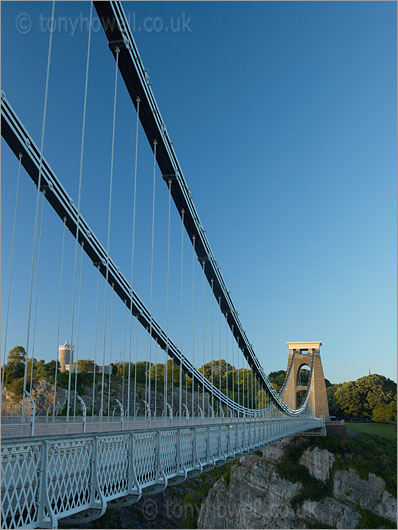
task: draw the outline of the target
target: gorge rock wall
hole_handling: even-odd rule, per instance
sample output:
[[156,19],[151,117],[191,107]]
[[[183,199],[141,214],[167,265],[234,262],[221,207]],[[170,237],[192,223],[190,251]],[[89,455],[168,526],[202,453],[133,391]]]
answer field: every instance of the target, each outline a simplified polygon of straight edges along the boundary
[[[306,528],[362,528],[362,518],[369,513],[380,518],[377,526],[364,526],[368,528],[396,528],[397,506],[397,499],[385,489],[385,480],[370,472],[367,479],[362,479],[354,469],[338,469],[338,458],[327,450],[316,447],[307,447],[302,453],[293,478],[297,479],[297,469],[302,469],[302,481],[286,478],[286,470],[282,473],[282,465],[287,449],[292,445],[299,445],[307,441],[302,438],[292,438],[266,447],[261,451],[243,457],[231,469],[229,480],[222,477],[212,487],[201,507],[198,522],[198,528]],[[325,494],[314,495],[319,499],[305,498],[307,493],[310,498],[314,487]],[[309,481],[305,470],[311,476]]]
[[[54,385],[45,378],[33,384],[32,395],[35,401],[36,411],[36,415],[45,416],[48,408],[54,401]],[[3,393],[2,412],[4,416],[17,416],[21,414],[22,408],[22,401],[20,397],[19,398],[11,391],[4,389]],[[57,388],[56,413],[59,414],[65,406],[67,398],[67,391],[59,386]],[[29,401],[26,397],[25,405],[29,410]],[[50,412],[52,414],[52,408]]]

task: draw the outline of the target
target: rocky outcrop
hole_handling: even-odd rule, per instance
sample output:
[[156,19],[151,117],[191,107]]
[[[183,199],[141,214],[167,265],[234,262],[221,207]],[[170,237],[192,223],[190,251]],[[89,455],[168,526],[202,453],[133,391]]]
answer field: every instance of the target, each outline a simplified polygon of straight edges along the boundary
[[307,448],[302,455],[300,460],[300,464],[305,466],[308,470],[311,476],[321,481],[326,482],[329,478],[332,467],[335,460],[334,455],[325,449],[323,450],[316,447],[312,449]]
[[396,523],[397,500],[385,488],[385,481],[371,472],[365,481],[355,470],[332,469],[337,460],[329,450],[309,446],[302,453],[298,463],[307,468],[310,475],[314,480],[313,487],[319,484],[326,492],[324,497],[317,500],[306,498],[308,484],[303,480],[294,482],[280,476],[277,470],[290,444],[306,443],[302,439],[296,438],[269,445],[263,449],[261,455],[251,455],[240,458],[240,464],[232,467],[229,482],[222,477],[215,483],[201,507],[197,528],[307,528],[310,523],[312,527],[355,528],[359,527],[363,509]]
[[[46,411],[49,404],[53,405],[54,399],[54,385],[50,383],[45,378],[36,383],[34,388],[32,392],[32,396],[35,400],[38,415],[44,415]],[[56,407],[56,414],[58,414],[62,411],[65,406],[67,399],[67,391],[61,387],[57,386]]]
[[[35,401],[36,411],[36,415],[41,416],[46,415],[47,409],[54,401],[54,385],[49,382],[46,378],[44,378],[38,382],[35,382],[32,391],[32,396]],[[17,399],[14,393],[4,388],[3,393],[2,411],[4,416],[13,416],[21,414],[22,406],[21,398]],[[56,412],[58,414],[62,411],[65,406],[67,398],[67,394],[66,390],[58,386],[57,389]],[[29,401],[26,397],[26,407],[29,407]]]
[[333,491],[334,497],[340,500],[349,502],[358,505],[362,508],[373,512],[393,522],[396,522],[397,510],[397,500],[389,493],[385,489],[385,481],[381,478],[370,472],[367,480],[361,479],[355,470],[351,469],[349,471],[337,470],[334,476]]
[[[39,381],[34,381],[32,395],[35,401],[37,416],[45,416],[49,406],[53,404],[54,398],[54,385],[49,382],[47,378],[43,378]],[[2,412],[4,416],[10,416],[21,415],[22,407],[22,400],[11,391],[5,388],[3,394]],[[146,400],[146,390],[142,385],[137,386],[135,400],[133,384],[131,385],[130,400],[132,416],[133,403],[136,402],[136,411],[137,415],[145,415],[145,410],[144,398]],[[111,385],[110,402],[110,416],[115,411],[116,416],[121,415],[114,399],[122,396],[122,383],[114,378]],[[152,413],[155,413],[155,399],[156,401],[156,411],[158,415],[162,415],[164,404],[164,394],[158,390],[155,394],[154,388],[151,389],[151,399]],[[79,389],[80,395],[87,407],[87,414],[91,414],[92,406],[92,382]],[[66,406],[67,398],[67,390],[58,384],[57,389],[56,413],[60,414]],[[101,379],[97,373],[95,400],[94,404],[97,415],[101,406]],[[174,403],[173,413],[176,417],[178,413],[179,393],[177,387],[173,393],[173,400],[169,392],[169,400]],[[205,411],[209,410],[210,401],[206,393],[204,403]],[[187,391],[186,396],[190,408],[192,392]],[[105,391],[107,396],[108,390],[108,375],[105,378]],[[73,407],[74,385],[74,375],[73,373],[72,386],[72,405]],[[80,405],[78,402],[77,406],[78,414],[80,413]],[[29,401],[26,397],[26,407],[29,407]],[[105,406],[105,414],[107,414],[107,400]],[[127,394],[124,401],[126,406],[127,398]]]
[[287,446],[293,442],[293,440],[289,438],[283,438],[280,442],[266,445],[262,450],[262,455],[268,463],[269,462],[275,464],[279,463],[283,458],[285,454],[285,450]]
[[304,501],[303,505],[297,512],[298,518],[304,520],[322,524],[337,528],[343,528],[347,529],[356,527],[360,520],[360,513],[351,506],[342,504],[333,498],[328,497],[320,501]]
[[374,513],[387,519],[396,524],[397,518],[397,499],[392,496],[388,491],[384,491],[381,499],[374,508]]
[[279,477],[275,470],[275,466],[256,455],[250,455],[240,459],[240,465],[232,466],[229,485],[223,477],[213,486],[201,508],[198,524],[198,528],[290,528],[291,522],[294,518],[294,511],[289,503],[300,489],[302,485],[291,483]]

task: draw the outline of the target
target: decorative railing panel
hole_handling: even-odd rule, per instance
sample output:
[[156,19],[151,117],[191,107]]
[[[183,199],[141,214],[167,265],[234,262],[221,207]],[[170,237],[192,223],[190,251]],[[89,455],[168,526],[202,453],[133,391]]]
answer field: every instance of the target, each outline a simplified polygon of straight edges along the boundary
[[149,431],[145,433],[133,434],[134,443],[133,446],[133,464],[136,470],[137,480],[141,486],[148,486],[154,484],[157,479],[156,457],[157,441],[157,433]]
[[228,446],[227,431],[226,429],[228,428],[229,430],[229,427],[226,428],[226,427],[222,426],[220,430],[220,449],[222,454],[226,455],[228,451]]
[[98,460],[99,464],[98,469],[100,487],[107,501],[119,496],[122,491],[127,493],[128,487],[128,477],[129,463],[128,459],[129,447],[129,434],[123,435],[111,435],[98,438]]
[[39,479],[41,466],[42,448],[42,443],[30,441],[26,443],[18,443],[13,446],[2,447],[1,502],[2,528],[35,528],[37,525],[39,497]]
[[180,431],[180,440],[181,462],[185,469],[190,470],[194,469],[194,429],[185,429]]
[[177,471],[177,439],[178,433],[177,429],[172,431],[164,431],[160,433],[160,462],[161,468],[164,472],[167,478],[170,478],[176,475]]
[[201,462],[205,462],[207,458],[207,429],[205,428],[197,428],[196,431],[196,435],[197,453],[199,458]]
[[55,515],[62,513],[68,515],[89,507],[90,501],[91,489],[90,485],[91,479],[91,470],[90,461],[92,460],[93,448],[93,440],[87,439],[75,439],[69,440],[52,441],[48,443],[47,487],[49,502],[52,510]]
[[217,459],[219,458],[219,432],[220,432],[218,427],[209,427],[210,443],[210,455]]

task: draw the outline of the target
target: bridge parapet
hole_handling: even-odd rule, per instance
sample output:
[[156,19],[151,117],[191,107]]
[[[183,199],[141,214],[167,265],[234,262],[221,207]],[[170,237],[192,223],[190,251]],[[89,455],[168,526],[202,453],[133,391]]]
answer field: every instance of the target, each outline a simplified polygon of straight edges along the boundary
[[1,508],[3,528],[56,528],[61,518],[77,524],[95,519],[104,513],[107,503],[134,503],[144,494],[157,492],[188,477],[208,470],[272,442],[312,429],[324,428],[323,420],[305,415],[293,418],[279,417],[236,421],[227,423],[177,427],[136,431],[44,437],[4,440],[2,446],[2,481],[1,486],[2,504]]

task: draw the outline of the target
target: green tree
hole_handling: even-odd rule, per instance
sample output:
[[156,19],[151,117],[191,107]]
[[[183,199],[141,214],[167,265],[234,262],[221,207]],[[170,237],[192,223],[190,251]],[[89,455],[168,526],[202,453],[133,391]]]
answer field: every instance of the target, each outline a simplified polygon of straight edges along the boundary
[[346,416],[344,412],[341,408],[337,400],[335,395],[336,391],[341,385],[342,384],[335,384],[326,388],[328,401],[329,411],[329,412],[331,416],[335,416],[337,418],[343,418]]
[[[39,360],[38,362],[35,358],[34,360],[33,369],[33,379],[37,381],[41,380],[47,376],[47,373],[44,360]],[[30,374],[30,361],[28,364],[28,374]]]
[[13,361],[8,363],[7,363],[5,371],[5,382],[7,387],[9,382],[10,383],[11,383],[16,380],[22,378],[23,380],[24,376],[24,364]]
[[164,381],[164,365],[161,363],[156,363],[158,364],[153,364],[151,367],[151,380],[154,382],[156,378],[158,382]]
[[278,371],[271,372],[268,374],[268,378],[274,387],[278,393],[281,389],[285,380],[286,372],[285,370],[280,370]]
[[85,373],[93,372],[94,366],[94,361],[92,360],[88,360],[80,359],[77,361],[78,371],[81,372],[87,372]]
[[26,359],[26,352],[23,346],[16,346],[11,350],[9,351],[8,358],[8,362],[15,362],[24,363]]
[[372,374],[361,378],[357,380],[344,383],[336,390],[335,395],[336,400],[344,413],[354,418],[371,418],[372,412],[376,407],[383,406],[391,402],[396,394],[397,388],[395,382],[383,376],[376,374]]
[[7,359],[8,360],[5,371],[5,382],[8,387],[12,383],[19,379],[24,378],[25,367],[26,353],[25,349],[21,346],[17,346],[10,350]]
[[176,362],[171,359],[170,358],[167,362],[167,379],[169,384],[170,382],[171,384],[173,372],[174,374],[174,383],[177,383],[179,380],[179,366]]
[[378,422],[382,422],[386,423],[398,420],[397,419],[397,396],[396,395],[392,401],[389,404],[381,405],[375,407],[372,412],[372,417],[373,421]]
[[262,389],[257,392],[257,407],[258,409],[262,409],[265,408],[266,404],[266,392]]
[[21,398],[23,393],[24,379],[24,377],[13,380],[7,384],[7,388],[12,392],[14,393],[16,398]]
[[[149,363],[148,363],[144,361],[137,361],[134,365],[134,370],[136,373],[136,379],[137,383],[145,384],[146,376],[147,368],[149,368]],[[134,373],[132,373],[132,376],[134,376]]]
[[53,383],[54,381],[55,373],[55,369],[56,363],[58,366],[58,372],[59,370],[59,362],[55,360],[53,360],[45,364],[45,369],[47,374],[47,378]]

